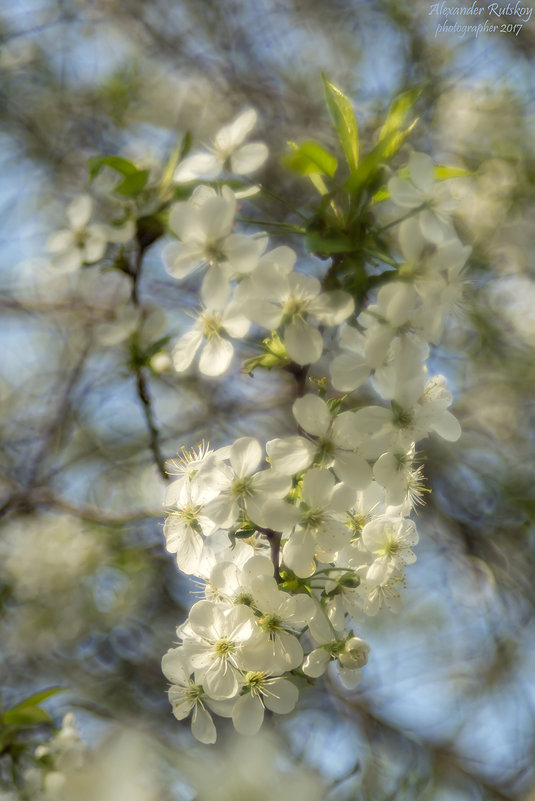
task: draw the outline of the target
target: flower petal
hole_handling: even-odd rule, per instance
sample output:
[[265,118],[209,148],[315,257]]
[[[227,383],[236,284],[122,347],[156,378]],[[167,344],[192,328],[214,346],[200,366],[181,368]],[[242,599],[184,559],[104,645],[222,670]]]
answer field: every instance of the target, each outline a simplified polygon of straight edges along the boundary
[[294,403],[292,409],[295,418],[300,427],[306,432],[315,436],[321,436],[325,434],[330,426],[331,416],[326,402],[317,395],[309,394],[297,399]]
[[264,717],[264,707],[260,698],[249,693],[238,698],[233,709],[232,718],[235,729],[239,734],[247,736],[253,736],[259,731],[262,725]]

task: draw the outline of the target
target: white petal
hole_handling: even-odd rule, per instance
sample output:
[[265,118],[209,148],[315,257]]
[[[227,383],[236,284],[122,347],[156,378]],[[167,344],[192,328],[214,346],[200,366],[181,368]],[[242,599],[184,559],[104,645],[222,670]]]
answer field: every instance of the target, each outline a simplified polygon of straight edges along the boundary
[[341,682],[345,688],[351,690],[355,688],[362,680],[363,676],[361,670],[351,670],[343,668],[339,668],[339,677]]
[[323,508],[328,505],[330,499],[334,488],[335,480],[332,474],[327,470],[320,468],[313,468],[306,473],[303,481],[302,490],[303,500],[310,506],[314,508]]
[[52,256],[50,264],[54,271],[64,274],[74,271],[81,267],[83,262],[81,249],[73,248],[72,249]]
[[339,451],[336,456],[334,465],[334,469],[339,479],[354,489],[361,490],[365,489],[372,482],[372,473],[369,464],[357,453]]
[[230,364],[234,351],[233,345],[228,340],[218,336],[215,336],[207,342],[202,351],[199,363],[199,369],[204,375],[213,376],[217,376],[222,374],[226,371]]
[[162,657],[161,667],[162,671],[168,680],[172,683],[180,685],[185,685],[188,681],[190,673],[186,668],[186,658],[183,652],[183,647],[169,649],[166,654]]
[[315,604],[315,608],[313,614],[308,619],[309,631],[316,642],[321,643],[325,643],[331,640],[333,635],[331,626],[323,608]]
[[196,574],[201,560],[201,556],[203,549],[203,538],[189,527],[184,529],[184,535],[180,542],[176,552],[176,558],[177,564],[180,570],[187,575]]
[[226,332],[233,338],[241,338],[246,335],[250,327],[250,321],[239,310],[236,304],[230,303],[222,317],[222,324]]
[[311,364],[317,361],[321,356],[323,348],[323,339],[321,333],[309,324],[300,318],[296,318],[286,326],[283,339],[290,358],[298,364],[302,365]]
[[105,252],[107,247],[107,241],[106,232],[103,226],[98,226],[91,226],[87,229],[84,243],[82,248],[83,258],[86,263],[92,263],[99,260]]
[[185,183],[199,178],[203,178],[207,180],[212,180],[218,177],[223,168],[223,163],[220,157],[212,153],[197,153],[186,157],[176,168],[173,178],[176,183]]
[[311,302],[308,309],[319,323],[327,325],[335,325],[340,323],[347,319],[354,311],[354,299],[347,293],[341,290],[334,290],[336,291],[325,292],[320,295]]
[[341,354],[334,359],[330,367],[331,379],[334,388],[341,392],[349,392],[354,390],[363,384],[370,375],[371,369],[364,357],[360,358],[353,354]]
[[90,196],[84,194],[77,197],[69,204],[66,210],[66,215],[72,228],[77,231],[83,230],[91,217],[93,202]]
[[271,461],[273,468],[284,475],[291,476],[307,468],[312,462],[316,449],[315,444],[304,438],[299,436],[293,436],[280,439],[273,439],[266,443],[266,451]]
[[419,206],[425,201],[425,195],[407,180],[395,176],[388,181],[388,189],[392,199],[395,204],[403,208],[414,208]]
[[269,267],[270,269],[274,268],[283,274],[288,275],[292,270],[295,264],[297,256],[294,250],[287,246],[279,246],[270,251],[263,256],[259,265],[262,269]]
[[191,729],[193,736],[200,742],[206,744],[212,744],[216,742],[217,734],[215,726],[209,713],[197,703],[193,713]]
[[109,242],[118,243],[120,244],[129,242],[135,235],[136,231],[136,227],[133,220],[127,220],[126,222],[118,226],[114,225],[106,226],[106,237]]
[[228,261],[228,267],[236,274],[244,274],[252,272],[258,264],[258,260],[267,245],[267,237],[246,236],[239,234],[230,234],[225,241],[224,246],[224,253]]
[[398,234],[401,250],[404,257],[407,261],[413,264],[417,264],[422,256],[425,244],[425,241],[421,232],[419,223],[416,217],[412,216],[400,224]]
[[276,500],[266,502],[262,508],[262,517],[268,522],[265,526],[277,531],[286,533],[291,531],[297,523],[300,517],[298,509],[294,506],[288,503],[281,501]]
[[208,694],[217,699],[221,699],[232,698],[238,692],[240,685],[237,671],[226,662],[226,663],[219,659],[214,659],[209,667],[204,674],[202,682]]
[[186,370],[190,366],[195,354],[203,339],[202,332],[197,328],[193,328],[181,337],[175,344],[172,355],[174,368],[179,372]]
[[460,424],[453,414],[446,410],[444,410],[441,415],[436,417],[431,425],[431,429],[444,439],[448,441],[455,442],[460,438],[462,431]]
[[209,242],[216,242],[229,235],[231,231],[234,219],[236,204],[235,197],[231,191],[227,192],[223,192],[223,196],[217,196],[209,199],[199,208],[199,214],[206,237]]
[[221,128],[216,135],[215,140],[215,144],[217,148],[224,152],[229,152],[239,146],[254,127],[257,119],[257,115],[255,109],[248,109],[240,114],[230,123]]
[[315,678],[322,676],[330,660],[330,658],[326,650],[321,648],[313,650],[310,654],[307,655],[302,667],[304,673]]
[[264,698],[265,706],[270,710],[278,714],[286,714],[290,712],[295,708],[299,695],[298,689],[293,683],[286,679],[279,679],[271,684],[268,692]]
[[419,214],[418,218],[422,234],[429,242],[436,244],[440,244],[446,237],[448,233],[448,229],[437,217],[435,213],[431,210],[426,209]]
[[47,253],[61,253],[68,250],[76,249],[76,239],[72,231],[65,229],[61,229],[50,236],[47,242],[45,249]]
[[434,167],[432,159],[428,154],[413,152],[410,157],[408,167],[411,178],[415,185],[425,194],[431,194],[434,186]]
[[258,441],[251,437],[244,437],[235,441],[231,448],[230,455],[230,462],[235,472],[238,477],[243,477],[251,475],[257,468],[262,458],[262,449]]
[[284,563],[300,577],[304,578],[308,577],[314,573],[316,566],[314,555],[315,546],[314,539],[309,532],[301,531],[295,531],[283,547],[283,555]]
[[239,697],[235,704],[232,715],[233,724],[237,732],[242,735],[251,736],[255,735],[260,729],[262,725],[264,717],[264,707],[260,698],[249,693]]
[[267,146],[263,143],[259,142],[255,142],[243,146],[236,150],[231,157],[231,167],[233,172],[240,175],[250,174],[259,168],[267,160],[269,153]]
[[297,399],[294,403],[292,409],[295,418],[300,427],[308,433],[317,436],[323,436],[327,431],[331,421],[331,415],[326,402],[317,395],[309,394]]
[[177,279],[181,279],[185,277],[199,266],[204,260],[203,252],[197,244],[193,243],[170,243],[163,249],[162,256],[168,273]]
[[194,701],[190,701],[185,696],[184,690],[182,686],[172,685],[168,691],[168,698],[171,705],[173,714],[177,720],[184,720],[189,714],[194,705]]
[[417,297],[416,291],[412,285],[405,283],[396,281],[391,283],[380,290],[378,294],[378,303],[384,308],[386,317],[388,321],[393,327],[397,328],[403,325],[410,320]]

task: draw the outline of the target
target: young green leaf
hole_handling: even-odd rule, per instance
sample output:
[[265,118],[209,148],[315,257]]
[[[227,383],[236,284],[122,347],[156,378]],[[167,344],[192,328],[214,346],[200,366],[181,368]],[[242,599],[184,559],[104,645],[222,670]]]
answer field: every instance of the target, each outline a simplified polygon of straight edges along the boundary
[[434,170],[434,174],[435,180],[446,180],[452,178],[470,176],[474,174],[474,173],[468,170],[461,168],[446,166],[439,165],[435,165]]
[[126,176],[115,188],[114,192],[121,195],[130,197],[139,194],[144,188],[147,182],[149,175],[149,170],[136,170],[136,172]]
[[29,707],[37,706],[49,698],[61,692],[65,691],[65,688],[58,687],[54,687],[36,693],[31,695],[10,709],[9,712],[16,710],[20,710]]
[[123,180],[115,187],[114,192],[124,196],[133,196],[139,194],[146,185],[149,175],[149,170],[141,170],[133,163],[121,157],[113,155],[99,156],[89,159],[88,163],[89,177],[91,182],[103,168],[108,167],[123,176]]
[[3,715],[3,724],[8,726],[21,727],[35,725],[43,723],[50,723],[52,721],[48,713],[44,710],[37,706],[28,706],[21,709],[16,707],[9,710]]
[[352,104],[348,97],[323,75],[323,80],[328,111],[336,129],[349,167],[352,173],[357,170],[359,162],[359,139],[357,123]]
[[121,157],[114,155],[108,155],[106,156],[98,156],[90,158],[88,162],[89,177],[91,182],[95,178],[102,168],[106,166],[125,176],[134,174],[139,171],[135,164]]
[[402,129],[409,111],[420,96],[422,92],[422,87],[416,87],[403,92],[397,96],[393,101],[379,135],[380,142],[395,134],[399,133]]
[[293,151],[284,157],[283,162],[290,169],[302,175],[309,175],[318,173],[327,175],[332,178],[336,172],[337,166],[337,160],[335,156],[330,153],[318,143],[314,141],[307,141],[299,145],[293,142],[288,142]]

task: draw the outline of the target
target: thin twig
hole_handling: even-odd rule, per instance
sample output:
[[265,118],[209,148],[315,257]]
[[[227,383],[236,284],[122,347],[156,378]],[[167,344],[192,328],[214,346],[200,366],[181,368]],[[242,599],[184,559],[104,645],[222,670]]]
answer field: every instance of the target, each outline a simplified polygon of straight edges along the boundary
[[[166,481],[170,480],[165,468],[165,460],[162,453],[160,443],[160,433],[155,421],[149,387],[142,364],[136,362],[132,368],[136,378],[137,395],[141,403],[149,435],[149,446],[160,475]],[[140,244],[133,268],[129,274],[132,282],[131,301],[136,308],[140,309],[139,283],[142,267],[145,248]]]

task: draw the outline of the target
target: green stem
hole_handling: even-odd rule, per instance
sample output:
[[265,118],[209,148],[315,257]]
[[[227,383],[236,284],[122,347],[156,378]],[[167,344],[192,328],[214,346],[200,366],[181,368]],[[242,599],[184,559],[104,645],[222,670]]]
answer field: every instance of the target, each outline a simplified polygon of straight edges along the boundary
[[287,223],[274,222],[242,217],[236,218],[238,222],[248,223],[251,224],[278,228],[296,233],[302,234],[302,235],[306,234],[306,229],[302,227],[293,224]]

